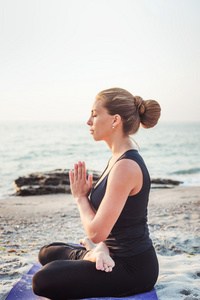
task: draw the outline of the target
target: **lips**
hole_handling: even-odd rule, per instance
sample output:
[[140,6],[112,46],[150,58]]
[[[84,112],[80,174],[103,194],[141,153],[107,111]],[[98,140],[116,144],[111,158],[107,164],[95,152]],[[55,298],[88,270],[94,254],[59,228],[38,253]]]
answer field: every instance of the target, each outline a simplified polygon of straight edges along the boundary
[[90,133],[93,134],[94,132],[94,130],[90,130]]

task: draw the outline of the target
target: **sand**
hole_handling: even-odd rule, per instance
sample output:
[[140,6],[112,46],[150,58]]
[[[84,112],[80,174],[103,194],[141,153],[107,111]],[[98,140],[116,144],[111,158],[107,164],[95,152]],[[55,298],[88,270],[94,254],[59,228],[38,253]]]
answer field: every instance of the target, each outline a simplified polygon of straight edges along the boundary
[[[149,210],[149,228],[158,256],[160,267],[160,271],[158,281],[155,287],[157,292],[158,298],[162,300],[175,299],[182,299],[186,300],[195,299],[200,299],[200,187],[178,187],[171,189],[162,189],[152,190],[150,195]],[[73,196],[60,194],[60,195],[35,196],[27,197],[17,197],[0,201],[0,300],[4,299],[12,287],[30,268],[37,260],[37,255],[40,248],[45,244],[57,241],[78,243],[78,239],[86,235],[80,221],[78,212]]]

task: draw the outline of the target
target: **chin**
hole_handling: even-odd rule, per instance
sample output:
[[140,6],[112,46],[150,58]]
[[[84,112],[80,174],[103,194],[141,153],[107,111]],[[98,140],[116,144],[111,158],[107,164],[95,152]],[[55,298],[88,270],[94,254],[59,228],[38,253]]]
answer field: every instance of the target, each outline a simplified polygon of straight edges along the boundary
[[95,141],[99,141],[99,139],[93,136],[93,138]]
[[96,141],[101,141],[102,139],[98,137],[93,135],[93,139]]

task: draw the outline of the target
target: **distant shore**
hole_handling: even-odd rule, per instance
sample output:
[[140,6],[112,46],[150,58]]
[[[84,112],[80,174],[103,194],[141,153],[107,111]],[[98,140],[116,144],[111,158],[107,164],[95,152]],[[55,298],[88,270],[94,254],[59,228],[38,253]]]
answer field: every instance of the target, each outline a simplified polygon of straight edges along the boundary
[[[186,187],[181,186],[170,189],[153,189],[150,194],[149,211],[149,228],[158,256],[160,264],[160,272],[158,281],[156,287],[158,298],[162,300],[175,299],[185,299],[188,295],[192,299],[200,299],[200,267],[199,267],[200,255],[200,187]],[[81,224],[77,208],[74,200],[72,196],[67,194],[59,194],[57,195],[52,195],[21,197],[16,197],[3,200],[0,201],[0,224],[1,228],[0,239],[1,241],[0,252],[1,282],[1,293],[0,300],[3,300],[13,285],[19,280],[22,275],[28,271],[33,263],[37,261],[37,255],[39,250],[44,244],[56,241],[71,242],[77,243],[81,237],[86,236]]]

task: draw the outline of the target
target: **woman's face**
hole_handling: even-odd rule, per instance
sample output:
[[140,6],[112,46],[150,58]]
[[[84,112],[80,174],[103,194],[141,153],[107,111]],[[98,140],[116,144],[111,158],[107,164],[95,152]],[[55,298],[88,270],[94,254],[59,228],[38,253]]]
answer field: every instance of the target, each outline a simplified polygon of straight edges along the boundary
[[106,108],[104,108],[102,100],[96,100],[93,105],[91,112],[91,115],[87,123],[90,127],[90,131],[93,136],[94,140],[98,141],[103,140],[107,140],[110,136],[113,130],[112,128],[114,119],[114,117],[107,112]]

